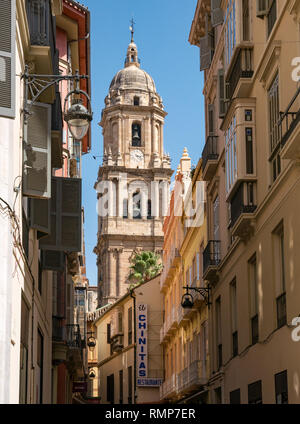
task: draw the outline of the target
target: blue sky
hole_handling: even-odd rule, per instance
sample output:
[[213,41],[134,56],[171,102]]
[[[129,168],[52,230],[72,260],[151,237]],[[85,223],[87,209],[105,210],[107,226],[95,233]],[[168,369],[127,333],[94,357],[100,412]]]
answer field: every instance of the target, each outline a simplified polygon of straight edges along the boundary
[[102,158],[93,159],[93,155],[98,156],[103,154],[102,129],[98,125],[110,83],[113,77],[123,66],[127,48],[130,41],[130,20],[133,16],[136,23],[134,37],[138,48],[141,67],[151,75],[155,82],[157,90],[162,97],[167,114],[164,130],[164,148],[171,156],[173,169],[176,170],[184,147],[187,147],[194,164],[199,160],[204,144],[204,108],[202,92],[203,88],[203,76],[199,69],[199,49],[189,44],[188,39],[197,0],[83,0],[82,3],[89,8],[91,15],[92,104],[94,115],[92,126],[92,152],[83,158],[83,205],[85,209],[85,233],[87,273],[91,285],[97,285],[96,255],[92,252],[96,242],[97,231],[96,194],[94,188],[99,166],[102,162]]

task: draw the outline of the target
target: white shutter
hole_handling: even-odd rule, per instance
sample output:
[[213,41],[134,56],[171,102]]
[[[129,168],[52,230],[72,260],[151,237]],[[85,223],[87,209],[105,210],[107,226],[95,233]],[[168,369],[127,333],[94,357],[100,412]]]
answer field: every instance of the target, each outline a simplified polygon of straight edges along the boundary
[[16,28],[16,4],[15,0],[1,0],[0,7],[0,116],[15,118],[15,84],[16,86],[15,77],[16,73],[15,66],[15,50]]
[[211,0],[211,21],[212,27],[218,26],[219,25],[223,23],[223,17],[224,17],[222,8],[221,7],[221,1],[223,0]]
[[32,114],[29,117],[27,125],[24,126],[24,162],[23,185],[23,195],[31,197],[46,198],[51,198],[51,105],[42,103],[37,103],[32,106],[31,110]]

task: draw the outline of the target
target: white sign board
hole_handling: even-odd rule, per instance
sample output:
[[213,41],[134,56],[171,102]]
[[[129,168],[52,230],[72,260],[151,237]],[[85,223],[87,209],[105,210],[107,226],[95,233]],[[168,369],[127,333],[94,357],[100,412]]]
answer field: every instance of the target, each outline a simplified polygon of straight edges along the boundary
[[136,328],[137,334],[136,341],[137,339],[137,350],[136,354],[137,356],[136,360],[137,364],[137,379],[146,378],[148,375],[148,347],[147,332],[148,328],[147,313],[147,304],[138,303],[137,306],[136,316],[137,322]]

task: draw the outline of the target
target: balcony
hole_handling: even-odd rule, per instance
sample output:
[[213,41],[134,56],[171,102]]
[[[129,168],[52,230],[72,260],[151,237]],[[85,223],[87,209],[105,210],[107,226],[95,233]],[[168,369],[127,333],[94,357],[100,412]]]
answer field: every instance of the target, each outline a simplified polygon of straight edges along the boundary
[[285,111],[280,113],[281,116],[279,122],[279,131],[282,151],[281,152],[281,157],[284,159],[300,159],[300,110],[299,106],[300,94],[300,87],[299,87],[290,102]]
[[177,315],[178,325],[182,324],[183,326],[189,322],[191,317],[192,316],[194,312],[194,308],[188,309],[182,307],[181,304],[178,307],[177,311]]
[[194,391],[207,384],[206,369],[206,361],[196,360],[190,365],[181,372],[178,376],[178,390],[181,394]]
[[208,242],[208,243],[203,253],[203,279],[208,281],[215,282],[218,280],[218,266],[221,261],[221,242],[216,240],[212,240]]
[[[35,73],[49,75],[53,74],[55,69],[55,55],[56,51],[55,44],[55,21],[51,12],[50,0],[26,0],[26,9],[29,29],[31,45],[29,53],[30,59],[34,58],[35,66]],[[41,101],[47,102],[47,92],[41,97]],[[55,88],[51,90],[46,90],[52,92],[53,101],[55,97]]]
[[167,284],[171,281],[175,274],[177,268],[180,264],[181,260],[181,256],[179,251],[177,248],[173,247],[170,252],[170,253],[165,262],[164,268],[160,278],[160,286],[161,290],[162,290],[169,285]]
[[205,146],[202,153],[202,162],[203,180],[206,181],[210,181],[212,178],[216,170],[218,162],[219,157],[218,148],[218,137],[216,136],[208,136]]
[[248,97],[248,92],[251,84],[251,80],[254,72],[253,67],[253,49],[249,47],[241,47],[236,55],[236,59],[231,69],[229,76],[226,81],[227,87],[227,97],[230,102],[234,97]]
[[177,379],[175,374],[173,374],[170,379],[165,380],[161,386],[160,387],[160,399],[168,399],[173,397],[176,396],[177,392]]
[[68,367],[71,373],[76,373],[78,377],[84,377],[83,362],[82,342],[80,332],[80,328],[78,324],[71,325],[66,325],[66,343],[68,347]]
[[242,182],[238,188],[231,201],[231,222],[232,234],[234,237],[237,236],[246,241],[252,234],[254,229],[254,213],[257,208],[255,200],[255,196],[256,182]]

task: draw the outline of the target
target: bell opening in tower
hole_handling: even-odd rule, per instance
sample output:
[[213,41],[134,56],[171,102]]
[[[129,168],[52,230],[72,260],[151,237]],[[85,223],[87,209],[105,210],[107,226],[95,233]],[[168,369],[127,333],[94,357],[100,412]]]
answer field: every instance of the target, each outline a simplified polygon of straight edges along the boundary
[[132,125],[132,146],[136,147],[140,147],[141,145],[141,128],[140,124],[135,123],[133,124]]

